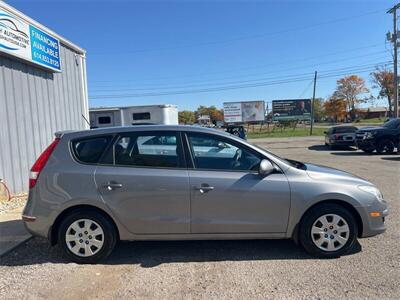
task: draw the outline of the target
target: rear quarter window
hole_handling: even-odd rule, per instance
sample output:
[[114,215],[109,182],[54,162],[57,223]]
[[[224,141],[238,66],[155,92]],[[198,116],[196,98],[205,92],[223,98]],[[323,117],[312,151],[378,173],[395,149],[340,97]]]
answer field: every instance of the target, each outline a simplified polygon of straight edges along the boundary
[[94,137],[81,139],[72,141],[72,150],[76,159],[81,162],[86,163],[91,163],[93,164],[98,163],[107,146],[111,142],[112,136],[103,136],[99,137]]

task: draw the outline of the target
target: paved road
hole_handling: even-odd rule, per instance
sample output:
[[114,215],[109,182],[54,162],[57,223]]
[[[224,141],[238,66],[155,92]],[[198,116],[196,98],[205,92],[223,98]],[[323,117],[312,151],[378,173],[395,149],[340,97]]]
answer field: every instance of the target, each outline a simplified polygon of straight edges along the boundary
[[183,298],[205,299],[242,298],[282,298],[333,299],[348,298],[399,299],[400,295],[400,167],[400,156],[365,155],[357,151],[328,151],[321,145],[321,138],[293,138],[288,139],[259,139],[257,143],[285,157],[322,164],[346,170],[373,181],[383,192],[390,205],[391,213],[387,221],[388,231],[383,235],[373,238],[360,240],[360,245],[353,254],[334,260],[317,260],[307,255],[290,241],[228,241],[152,242],[121,243],[110,259],[101,265],[76,265],[61,258],[58,249],[49,247],[45,240],[34,238],[0,260],[0,299],[30,298],[56,298],[60,299],[75,298],[85,299],[102,298],[156,298],[160,299]]
[[21,216],[23,207],[18,207],[18,208],[6,211],[0,215],[0,257],[4,255],[16,247],[23,242],[30,238],[31,236],[27,231],[24,226]]

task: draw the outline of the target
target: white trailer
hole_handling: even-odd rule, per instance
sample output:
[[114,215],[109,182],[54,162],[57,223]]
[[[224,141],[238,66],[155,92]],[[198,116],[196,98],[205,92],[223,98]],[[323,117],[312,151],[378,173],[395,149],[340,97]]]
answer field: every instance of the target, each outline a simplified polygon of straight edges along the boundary
[[131,107],[115,107],[93,108],[89,109],[90,119],[90,124],[91,128],[109,127],[116,126],[124,126],[146,124],[153,124],[176,125],[178,124],[178,110],[176,105],[164,104],[166,105],[129,106]]

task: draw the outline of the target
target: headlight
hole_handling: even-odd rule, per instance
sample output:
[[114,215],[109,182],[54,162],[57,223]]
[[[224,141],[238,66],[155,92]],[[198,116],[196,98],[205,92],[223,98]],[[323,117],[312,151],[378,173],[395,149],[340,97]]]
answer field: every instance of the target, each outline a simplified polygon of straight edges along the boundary
[[382,193],[379,190],[379,189],[373,186],[366,186],[362,185],[357,187],[363,191],[371,194],[375,196],[378,200],[382,202],[384,201]]
[[373,139],[375,135],[375,132],[367,132],[364,137],[364,139]]

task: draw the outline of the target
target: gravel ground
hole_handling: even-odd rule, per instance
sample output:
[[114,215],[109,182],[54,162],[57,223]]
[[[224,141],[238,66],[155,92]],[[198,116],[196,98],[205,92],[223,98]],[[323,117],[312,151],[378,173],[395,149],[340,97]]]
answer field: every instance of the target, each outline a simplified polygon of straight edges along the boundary
[[8,201],[7,200],[3,201],[0,201],[0,214],[4,214],[6,212],[10,210],[12,210],[25,205],[27,198],[27,196],[25,195],[17,195],[17,196]]
[[61,255],[57,247],[50,247],[44,239],[34,238],[0,260],[0,299],[30,298],[89,299],[175,298],[214,299],[242,298],[325,299],[351,298],[356,299],[400,299],[400,293],[400,206],[399,202],[400,156],[365,155],[361,152],[348,149],[341,151],[328,151],[321,145],[321,138],[264,139],[256,140],[258,144],[286,157],[330,166],[346,170],[372,181],[382,190],[390,206],[390,215],[387,221],[388,231],[384,234],[370,239],[361,239],[359,245],[352,254],[337,259],[321,260],[312,258],[290,241],[201,241],[179,242],[121,242],[110,258],[101,265],[79,265],[66,261]]

